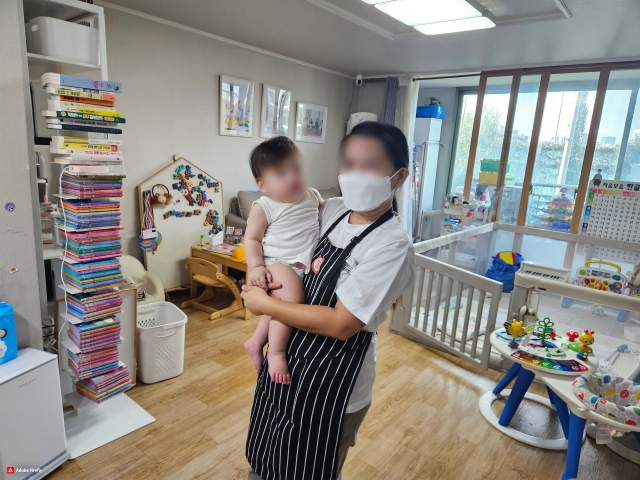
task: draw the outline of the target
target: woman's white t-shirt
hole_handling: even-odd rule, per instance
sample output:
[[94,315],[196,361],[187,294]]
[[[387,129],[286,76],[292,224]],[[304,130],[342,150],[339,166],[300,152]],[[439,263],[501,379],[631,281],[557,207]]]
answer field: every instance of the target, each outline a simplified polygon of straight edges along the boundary
[[[413,246],[397,215],[373,231],[353,249],[340,274],[337,285],[337,296],[346,308],[364,324],[367,331],[376,332],[380,324],[385,321],[388,311],[397,298],[415,282],[416,269]],[[349,400],[346,413],[353,413],[363,408],[371,402],[376,371],[375,334],[367,351],[353,391]],[[369,226],[365,224],[351,225],[348,214],[333,230],[329,235],[329,240],[334,247],[345,248],[353,238],[363,232]],[[342,198],[333,198],[325,201],[321,210],[321,231],[322,235],[346,210]]]
[[268,225],[262,240],[263,254],[265,258],[265,264],[271,264],[275,261],[287,264],[303,263],[307,272],[319,237],[319,209],[322,199],[318,191],[312,188],[307,188],[299,200],[294,203],[287,203],[279,202],[265,195],[253,202],[259,204],[263,209],[267,218]]

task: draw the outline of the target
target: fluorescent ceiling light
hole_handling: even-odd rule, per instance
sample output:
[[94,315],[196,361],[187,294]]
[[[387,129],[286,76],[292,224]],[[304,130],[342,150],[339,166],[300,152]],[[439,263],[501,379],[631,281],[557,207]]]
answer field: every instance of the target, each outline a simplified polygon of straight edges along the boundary
[[398,0],[375,4],[375,7],[387,14],[406,24],[411,26],[443,22],[454,20],[476,17],[480,17],[484,8],[473,0]]
[[437,23],[433,23],[415,26],[414,28],[424,34],[429,35],[437,35],[458,32],[492,28],[496,26],[494,17],[489,12],[485,12],[485,16],[450,21]]
[[376,4],[385,2],[389,2],[391,0],[363,0],[365,3],[370,4]]

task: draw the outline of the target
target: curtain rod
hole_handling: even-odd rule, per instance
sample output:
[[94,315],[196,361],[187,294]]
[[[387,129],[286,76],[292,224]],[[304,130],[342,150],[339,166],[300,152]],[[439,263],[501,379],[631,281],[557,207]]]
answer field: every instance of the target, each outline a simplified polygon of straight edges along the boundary
[[[436,80],[457,78],[474,77],[480,77],[480,72],[475,73],[454,75],[448,75],[429,77],[411,77],[412,82],[424,80]],[[387,78],[392,77],[396,77],[399,75],[390,75],[387,77],[383,77],[364,79],[363,82],[366,83],[372,83],[385,82]]]

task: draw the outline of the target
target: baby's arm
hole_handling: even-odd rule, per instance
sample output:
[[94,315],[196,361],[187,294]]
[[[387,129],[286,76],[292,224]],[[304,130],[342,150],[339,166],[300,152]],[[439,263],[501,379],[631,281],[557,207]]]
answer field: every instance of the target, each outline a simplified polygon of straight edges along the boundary
[[268,225],[268,220],[263,208],[256,202],[250,210],[244,239],[245,255],[249,273],[248,281],[250,285],[257,286],[267,290],[267,285],[272,282],[271,275],[264,264],[262,244],[261,242]]

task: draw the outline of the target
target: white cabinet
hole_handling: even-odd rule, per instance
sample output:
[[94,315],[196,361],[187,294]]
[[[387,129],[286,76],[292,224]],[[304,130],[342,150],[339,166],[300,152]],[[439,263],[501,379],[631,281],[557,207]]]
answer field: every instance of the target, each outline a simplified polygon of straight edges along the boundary
[[[29,348],[21,349],[16,359],[0,366],[0,479],[13,480],[28,478],[42,478],[49,472],[67,460],[65,431],[61,398],[57,356],[41,351]],[[15,473],[7,474],[9,467],[15,468]]]

